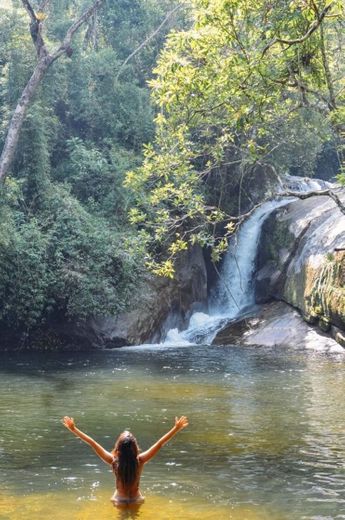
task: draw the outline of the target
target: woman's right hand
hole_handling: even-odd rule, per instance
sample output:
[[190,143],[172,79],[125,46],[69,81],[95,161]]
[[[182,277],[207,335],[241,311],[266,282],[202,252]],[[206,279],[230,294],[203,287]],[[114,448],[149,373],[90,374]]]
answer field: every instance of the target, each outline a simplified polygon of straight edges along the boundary
[[175,428],[179,431],[183,429],[188,426],[189,422],[188,423],[188,418],[185,416],[181,416],[180,418],[176,417],[175,418]]
[[74,419],[70,417],[66,416],[65,416],[62,421],[63,425],[68,429],[73,432],[74,431],[76,427],[74,421]]

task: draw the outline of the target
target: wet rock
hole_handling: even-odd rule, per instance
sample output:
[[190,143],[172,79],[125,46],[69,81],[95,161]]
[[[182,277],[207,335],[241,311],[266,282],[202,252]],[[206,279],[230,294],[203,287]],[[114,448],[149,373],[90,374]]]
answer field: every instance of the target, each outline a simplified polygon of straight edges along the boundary
[[253,317],[248,317],[237,320],[232,320],[228,323],[220,330],[217,333],[212,343],[214,345],[237,344],[240,343],[243,336],[246,333],[250,330],[255,328],[256,324],[258,324],[258,319],[252,316]]
[[345,347],[345,334],[339,331],[335,334],[335,339],[344,349]]
[[329,320],[324,317],[322,319],[321,317],[318,323],[320,329],[324,332],[329,332],[331,328],[331,324]]
[[[298,308],[309,323],[318,321],[321,328],[326,331],[333,325],[344,331],[345,327],[345,216],[328,196],[316,196],[303,200],[298,200],[273,212],[264,223],[257,259],[257,270],[255,281],[257,300],[261,302],[269,301],[271,298],[280,299]],[[345,193],[339,195],[345,202]]]
[[331,337],[335,339],[341,346],[345,348],[345,333],[341,330],[338,328],[334,326],[331,326],[330,333]]
[[305,322],[297,311],[290,306],[282,302],[273,302],[260,306],[254,317],[247,317],[236,322],[227,324],[216,336],[213,342],[214,345],[231,344],[239,344],[245,346],[255,346],[253,345],[272,347],[289,347],[294,346],[300,348],[305,348],[319,350],[326,350],[336,352],[344,352],[338,343],[315,327],[310,326]]

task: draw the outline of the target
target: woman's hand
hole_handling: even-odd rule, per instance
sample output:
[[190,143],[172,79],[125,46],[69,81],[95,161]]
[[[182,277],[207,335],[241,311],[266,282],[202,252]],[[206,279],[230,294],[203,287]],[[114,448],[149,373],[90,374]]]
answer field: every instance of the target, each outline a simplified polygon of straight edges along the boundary
[[70,417],[66,416],[65,416],[62,421],[63,425],[68,429],[73,432],[74,432],[76,427],[74,421],[74,419]]
[[181,418],[175,417],[175,428],[179,431],[183,429],[188,426],[188,418],[185,416],[184,416],[179,417]]

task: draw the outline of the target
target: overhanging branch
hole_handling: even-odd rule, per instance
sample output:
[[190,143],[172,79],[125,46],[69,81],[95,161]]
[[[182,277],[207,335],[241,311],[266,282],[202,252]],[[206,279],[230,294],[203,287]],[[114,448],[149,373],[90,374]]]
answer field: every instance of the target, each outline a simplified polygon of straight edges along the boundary
[[267,44],[262,53],[263,57],[269,49],[275,44],[279,43],[290,46],[297,44],[300,44],[307,40],[318,28],[321,24],[323,20],[332,7],[335,2],[331,2],[330,4],[325,7],[322,11],[317,14],[317,18],[310,26],[308,30],[302,37],[294,39],[289,40],[289,39],[278,38],[274,38],[269,44]]
[[230,216],[227,222],[232,222],[238,227],[246,220],[260,207],[265,203],[270,201],[277,197],[282,198],[286,197],[297,198],[302,200],[310,198],[316,196],[327,196],[331,198],[336,204],[341,212],[345,215],[345,205],[335,191],[331,189],[325,189],[327,190],[322,190],[303,192],[290,191],[290,190],[277,193],[272,197],[268,197],[256,205],[247,212],[242,214],[238,216]]
[[287,191],[280,193],[276,194],[276,196],[281,197],[295,197],[303,200],[315,196],[327,196],[331,198],[336,204],[342,213],[345,215],[345,204],[341,200],[334,190],[330,189],[314,191],[303,192]]

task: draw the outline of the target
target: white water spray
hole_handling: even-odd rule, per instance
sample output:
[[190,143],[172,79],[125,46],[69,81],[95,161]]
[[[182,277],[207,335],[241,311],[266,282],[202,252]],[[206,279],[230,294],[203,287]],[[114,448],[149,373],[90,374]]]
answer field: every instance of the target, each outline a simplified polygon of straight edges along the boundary
[[270,201],[261,205],[241,227],[239,232],[231,241],[222,266],[220,275],[220,280],[211,296],[210,303],[210,314],[220,314],[229,319],[233,318],[241,314],[244,309],[255,304],[255,296],[253,288],[253,277],[257,250],[263,224],[266,219],[273,210],[288,203],[292,199],[285,199],[278,201]]

